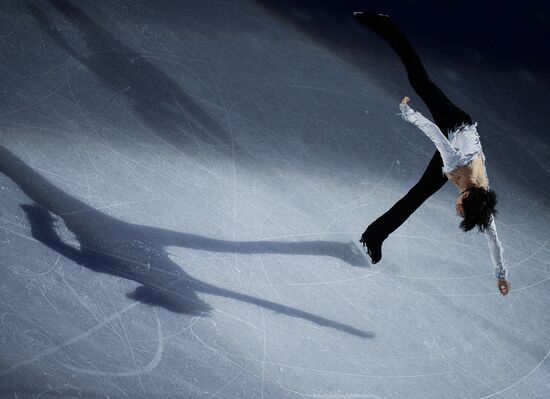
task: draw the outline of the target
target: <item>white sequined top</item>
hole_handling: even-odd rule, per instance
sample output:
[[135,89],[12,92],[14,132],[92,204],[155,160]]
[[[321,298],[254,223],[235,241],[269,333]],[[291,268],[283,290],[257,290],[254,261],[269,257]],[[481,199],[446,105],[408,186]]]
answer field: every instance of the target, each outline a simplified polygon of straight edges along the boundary
[[[435,124],[422,115],[405,104],[400,103],[401,116],[407,121],[412,123],[424,132],[432,141],[435,145],[441,156],[443,161],[442,173],[449,173],[469,164],[480,154],[482,158],[484,166],[485,164],[485,157],[483,153],[479,136],[476,129],[477,123],[463,125],[448,133],[448,139]],[[503,248],[498,236],[493,215],[491,217],[490,224],[485,231],[485,234],[491,254],[491,258],[494,266],[495,276],[499,279],[506,279],[507,272],[503,256]]]

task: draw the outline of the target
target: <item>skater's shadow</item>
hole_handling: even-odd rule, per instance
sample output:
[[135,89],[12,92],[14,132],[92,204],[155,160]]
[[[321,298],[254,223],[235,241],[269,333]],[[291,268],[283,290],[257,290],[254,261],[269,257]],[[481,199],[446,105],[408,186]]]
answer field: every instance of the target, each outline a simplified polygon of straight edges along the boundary
[[[365,338],[372,337],[371,333],[291,307],[212,285],[190,276],[168,257],[165,247],[176,246],[211,251],[252,254],[271,253],[312,255],[337,257],[353,265],[363,265],[367,263],[364,254],[352,244],[322,241],[312,242],[239,242],[220,240],[158,228],[133,224],[119,220],[102,213],[60,190],[4,147],[0,146],[0,170],[14,181],[36,204],[22,206],[31,225],[33,237],[64,256],[91,270],[118,276],[143,284],[128,296],[134,299],[152,305],[160,306],[173,312],[191,314],[205,314],[211,310],[210,306],[198,297],[197,293],[209,294],[235,299],[293,317],[305,319],[319,325],[332,328]],[[78,245],[70,245],[62,240],[57,232],[53,215],[59,216],[78,241]]]
[[79,51],[76,47],[77,41],[71,46],[71,36],[62,33],[40,8],[34,5],[28,5],[28,10],[38,23],[41,29],[57,44],[96,75],[105,85],[118,94],[125,96],[135,115],[159,137],[179,149],[191,150],[197,141],[213,146],[230,145],[228,133],[189,96],[182,89],[175,81],[150,62],[141,54],[133,50],[118,40],[109,32],[94,21],[76,6],[64,0],[49,0],[50,4],[58,10],[78,31],[85,45],[85,49]]

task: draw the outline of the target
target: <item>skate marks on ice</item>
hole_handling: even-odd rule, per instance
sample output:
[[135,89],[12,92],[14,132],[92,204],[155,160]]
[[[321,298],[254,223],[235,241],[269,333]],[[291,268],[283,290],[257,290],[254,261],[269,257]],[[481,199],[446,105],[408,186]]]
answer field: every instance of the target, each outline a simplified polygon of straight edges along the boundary
[[[21,205],[30,223],[32,236],[37,240],[63,256],[93,271],[112,275],[135,281],[142,285],[126,296],[143,303],[164,308],[172,312],[193,315],[204,315],[214,310],[196,294],[200,293],[229,298],[265,308],[288,316],[307,320],[317,325],[334,329],[364,338],[373,338],[373,333],[291,307],[213,285],[190,276],[171,260],[165,249],[170,246],[217,252],[252,254],[262,253],[322,256],[334,257],[355,266],[365,265],[365,259],[359,251],[350,249],[353,244],[327,241],[293,242],[275,242],[251,241],[237,242],[217,239],[124,222],[102,213],[59,189],[4,147],[0,146],[0,171],[12,179],[36,203],[32,205]],[[79,249],[64,242],[55,229],[55,219],[53,215],[59,216],[78,241]]]
[[[69,347],[87,338],[96,332],[104,328],[135,307],[138,303],[133,303],[129,305],[100,321],[95,325],[70,339],[53,346],[54,337],[48,339],[52,344],[52,346],[24,360],[14,363],[12,363],[8,366],[0,368],[0,377],[12,373],[45,357],[53,355],[57,353],[61,350]],[[136,367],[135,369],[124,371],[104,371],[82,368],[64,362],[60,362],[64,367],[74,372],[91,375],[100,376],[121,376],[126,377],[138,375],[150,372],[156,368],[161,361],[165,346],[164,345],[166,337],[162,336],[162,330],[161,321],[155,311],[156,327],[157,332],[156,337],[157,344],[152,358],[143,366]],[[4,323],[4,317],[1,322]]]

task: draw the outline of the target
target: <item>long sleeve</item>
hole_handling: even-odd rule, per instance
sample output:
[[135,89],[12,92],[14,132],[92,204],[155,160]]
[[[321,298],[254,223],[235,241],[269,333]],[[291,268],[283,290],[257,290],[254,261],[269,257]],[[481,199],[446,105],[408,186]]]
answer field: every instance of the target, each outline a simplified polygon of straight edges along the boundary
[[506,279],[507,273],[506,267],[504,261],[503,252],[503,248],[501,243],[498,237],[495,221],[493,216],[491,216],[491,221],[489,227],[485,231],[485,233],[491,256],[494,267],[495,275],[497,279]]
[[401,103],[400,105],[401,115],[405,120],[413,124],[423,131],[435,145],[440,154],[443,161],[445,173],[456,169],[457,165],[460,165],[463,158],[462,153],[453,147],[447,138],[436,125],[425,117],[420,113],[414,110],[405,104]]

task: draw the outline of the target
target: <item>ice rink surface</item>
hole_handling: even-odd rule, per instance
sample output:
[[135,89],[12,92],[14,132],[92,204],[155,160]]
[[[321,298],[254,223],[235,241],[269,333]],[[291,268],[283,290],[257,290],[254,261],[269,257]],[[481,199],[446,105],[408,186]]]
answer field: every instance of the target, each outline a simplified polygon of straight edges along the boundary
[[31,1],[5,0],[0,3],[0,365],[0,397],[5,398],[422,398],[550,398],[550,173],[548,77],[539,69],[510,64],[464,46],[456,59],[412,35],[433,79],[478,122],[492,188],[499,194],[498,228],[504,246],[512,292],[504,298],[498,293],[484,236],[459,232],[453,204],[456,192],[449,182],[384,243],[384,260],[373,266],[357,242],[365,227],[398,200],[417,181],[434,150],[422,133],[397,116],[399,99],[409,94],[412,106],[430,116],[409,85],[399,60],[380,39],[348,18],[339,27],[323,30],[328,11],[287,6],[273,1]]

